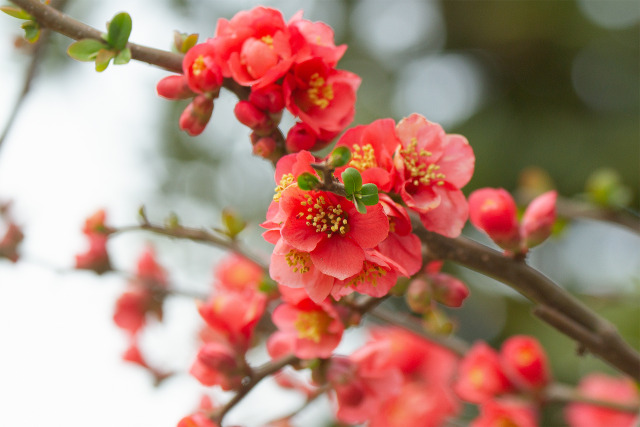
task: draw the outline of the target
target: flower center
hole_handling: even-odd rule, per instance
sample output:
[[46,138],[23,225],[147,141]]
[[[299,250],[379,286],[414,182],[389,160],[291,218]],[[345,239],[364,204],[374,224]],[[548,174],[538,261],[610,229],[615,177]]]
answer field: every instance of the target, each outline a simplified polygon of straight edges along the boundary
[[438,172],[440,166],[433,164],[427,164],[424,158],[432,155],[432,153],[426,150],[417,150],[417,139],[413,137],[410,143],[405,149],[400,150],[403,160],[406,169],[410,175],[410,179],[413,185],[417,186],[421,184],[428,185],[433,182],[437,185],[444,185],[443,179],[447,177],[442,173]]
[[288,187],[295,182],[295,177],[290,173],[283,175],[278,185],[274,190],[276,194],[274,194],[273,199],[274,201],[279,202],[281,195],[282,191],[283,191]]
[[[348,215],[338,203],[335,207],[327,202],[323,195],[315,198],[315,200],[310,196],[306,194],[306,200],[301,202],[301,206],[306,207],[306,225],[315,228],[316,232],[325,232],[330,239],[335,232],[343,236],[349,231],[348,220]],[[300,212],[297,218],[301,218],[305,215],[304,212]]]
[[314,73],[309,80],[309,89],[307,89],[307,95],[310,101],[321,109],[326,109],[329,105],[330,101],[334,98],[333,89],[331,85],[325,83],[325,79],[321,77],[318,73]]
[[292,249],[285,255],[285,259],[289,267],[291,267],[294,273],[299,273],[303,274],[309,271],[308,265],[310,261],[310,257],[308,253],[304,252],[300,252]]
[[367,144],[361,147],[359,144],[353,144],[352,159],[349,165],[361,171],[369,168],[378,167],[377,163],[374,149],[371,144]]
[[472,385],[477,389],[481,387],[484,381],[485,377],[484,373],[483,368],[479,367],[476,367],[472,368],[469,374],[469,378]]
[[377,280],[381,277],[385,276],[388,272],[382,268],[382,267],[365,260],[363,264],[363,268],[361,272],[349,281],[346,286],[351,287],[356,287],[361,284],[370,283],[373,287],[377,286]]
[[322,311],[316,311],[303,312],[299,313],[295,322],[294,325],[298,333],[298,339],[308,339],[316,343],[320,342],[322,335],[326,332],[331,321],[330,317]]
[[199,76],[206,68],[205,60],[203,55],[199,55],[196,59],[192,65],[192,71],[194,76]]
[[264,43],[270,48],[273,49],[273,37],[270,35],[264,35],[260,40]]

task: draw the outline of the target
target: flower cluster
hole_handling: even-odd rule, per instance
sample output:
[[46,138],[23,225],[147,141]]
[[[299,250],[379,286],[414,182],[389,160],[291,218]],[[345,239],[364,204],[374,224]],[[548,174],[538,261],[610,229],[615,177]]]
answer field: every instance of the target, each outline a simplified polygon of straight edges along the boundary
[[537,425],[536,401],[523,399],[530,395],[534,397],[550,383],[551,377],[546,354],[536,339],[526,336],[514,336],[503,342],[500,354],[483,342],[476,343],[465,356],[461,362],[454,388],[459,397],[463,400],[481,405],[481,415],[472,425],[478,427],[482,426],[497,425],[502,421],[506,426],[510,422],[514,425],[526,427]]
[[[282,157],[275,168],[276,194],[267,214],[264,238],[275,245],[270,267],[271,277],[280,284],[292,287],[304,287],[313,302],[319,303],[331,294],[336,300],[354,291],[380,298],[387,294],[399,276],[409,277],[419,271],[422,264],[422,250],[419,238],[412,233],[412,225],[406,208],[384,192],[379,195],[380,203],[369,207],[365,213],[359,213],[351,200],[331,192],[318,190],[303,191],[296,181],[303,173],[317,176],[311,164],[321,161],[306,151]],[[337,147],[347,147],[352,153],[348,163],[335,169],[336,176],[349,167],[358,170],[364,184],[373,184],[383,191],[393,193],[410,209],[416,212],[427,229],[449,236],[458,236],[467,217],[467,202],[459,188],[467,183],[473,173],[474,155],[464,137],[445,134],[439,125],[429,122],[420,115],[412,115],[395,125],[392,119],[378,120],[369,125],[356,127],[347,131],[338,141]],[[323,162],[331,164],[331,156]]]
[[276,129],[285,108],[299,120],[287,134],[286,147],[291,152],[320,149],[343,130],[353,120],[356,92],[361,79],[352,73],[335,68],[346,49],[346,45],[336,46],[332,29],[322,22],[312,22],[302,18],[302,12],[298,13],[286,23],[280,11],[264,7],[257,7],[251,10],[239,12],[231,20],[219,19],[214,37],[191,48],[184,57],[182,75],[168,77],[159,82],[157,89],[161,96],[171,99],[194,98],[180,118],[180,127],[192,135],[197,135],[203,131],[213,111],[213,101],[217,96],[225,78],[231,79],[235,84],[251,88],[248,99],[239,101],[235,109],[236,118],[251,129],[255,153],[268,157],[275,149]]
[[262,269],[250,261],[235,255],[220,262],[216,270],[215,293],[209,300],[198,304],[198,310],[206,325],[200,334],[202,343],[190,372],[202,384],[208,386],[218,385],[225,390],[232,390],[240,388],[242,379],[250,372],[244,358],[245,354],[250,347],[254,329],[264,312],[267,300],[267,296],[259,290],[263,277]]

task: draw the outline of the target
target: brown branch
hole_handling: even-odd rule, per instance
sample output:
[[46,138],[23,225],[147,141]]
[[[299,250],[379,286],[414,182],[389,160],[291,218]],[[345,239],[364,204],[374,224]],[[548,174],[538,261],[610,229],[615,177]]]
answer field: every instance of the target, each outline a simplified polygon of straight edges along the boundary
[[209,418],[213,421],[220,425],[224,416],[238,403],[261,381],[266,377],[275,373],[285,367],[301,360],[293,355],[289,355],[278,360],[266,363],[252,371],[247,384],[241,387],[234,397],[221,408],[210,415]]
[[[36,0],[10,0],[15,4],[27,12],[43,27],[57,32],[75,40],[86,39],[95,39],[103,41],[102,32]],[[182,63],[183,55],[171,52],[140,45],[131,42],[127,44],[131,51],[132,59],[147,63],[175,73],[182,73]],[[222,86],[232,92],[240,99],[247,99],[251,88],[241,86],[227,77]]]
[[585,396],[579,392],[579,390],[567,385],[559,383],[555,383],[550,385],[545,389],[543,397],[548,402],[573,403],[579,403],[597,406],[610,409],[617,411],[636,413],[640,410],[640,404],[625,404],[599,399],[595,399]]
[[112,234],[133,231],[147,231],[158,234],[171,237],[189,240],[196,242],[207,244],[232,251],[253,262],[268,272],[268,266],[261,258],[249,251],[238,241],[227,238],[222,238],[209,231],[202,229],[179,226],[164,227],[152,224],[145,221],[143,224],[110,229]]
[[554,327],[577,341],[586,349],[640,382],[640,354],[622,339],[614,325],[599,316],[577,299],[542,274],[525,263],[511,258],[464,237],[452,239],[425,230],[418,221],[414,221],[414,231],[427,246],[430,255],[443,259],[450,260],[507,284],[514,289],[537,304],[536,314]]

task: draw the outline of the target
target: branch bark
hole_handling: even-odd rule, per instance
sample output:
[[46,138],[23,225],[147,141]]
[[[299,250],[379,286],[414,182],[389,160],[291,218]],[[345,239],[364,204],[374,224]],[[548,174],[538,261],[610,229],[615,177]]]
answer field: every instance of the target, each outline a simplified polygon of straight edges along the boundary
[[532,301],[537,304],[534,313],[547,323],[575,340],[584,348],[640,382],[640,355],[619,334],[615,326],[598,315],[577,299],[539,272],[523,262],[509,258],[500,253],[464,237],[450,239],[424,229],[418,221],[414,221],[414,231],[426,245],[431,256],[452,261],[500,281],[508,285]]

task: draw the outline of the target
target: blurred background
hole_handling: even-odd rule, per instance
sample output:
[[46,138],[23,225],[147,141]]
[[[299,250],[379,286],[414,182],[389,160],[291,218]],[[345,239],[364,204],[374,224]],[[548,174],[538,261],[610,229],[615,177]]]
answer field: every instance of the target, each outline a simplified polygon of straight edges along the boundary
[[[90,64],[75,62],[64,54],[70,40],[55,34],[48,45],[31,89],[0,148],[0,201],[13,201],[12,215],[25,231],[21,263],[0,262],[0,425],[17,426],[175,426],[179,418],[195,408],[203,388],[189,375],[177,375],[155,389],[148,374],[119,360],[128,340],[111,322],[113,303],[126,284],[122,276],[72,272],[74,255],[87,249],[80,231],[85,218],[101,207],[107,210],[108,223],[118,226],[136,224],[138,207],[144,205],[151,220],[161,222],[173,212],[188,226],[219,226],[223,207],[231,207],[251,224],[242,237],[257,252],[268,258],[269,246],[261,240],[259,226],[274,188],[272,164],[250,155],[249,132],[233,118],[234,96],[224,92],[216,102],[212,120],[203,135],[193,138],[180,132],[176,121],[185,104],[159,99],[154,84],[169,73],[140,63],[111,67],[99,75]],[[517,1],[324,0],[286,1],[176,0],[112,1],[69,1],[65,12],[99,29],[118,11],[127,11],[133,18],[132,42],[170,50],[174,30],[200,34],[201,41],[213,35],[217,19],[262,4],[281,9],[286,19],[302,8],[307,19],[324,21],[334,28],[337,42],[350,46],[338,66],[362,76],[354,126],[388,116],[398,120],[414,112],[441,124],[447,132],[466,135],[476,154],[476,172],[465,193],[484,186],[501,187],[521,195],[528,189],[554,187],[565,197],[593,201],[637,217],[640,176],[640,2],[623,0]],[[552,240],[532,252],[531,263],[615,323],[632,346],[640,348],[640,237],[625,227],[588,220],[567,222]],[[592,357],[577,358],[573,343],[531,316],[529,303],[502,285],[468,271],[446,265],[465,279],[473,292],[463,308],[450,313],[458,322],[458,335],[470,341],[484,339],[497,346],[508,334],[529,333],[539,338],[549,353],[556,378],[572,384],[590,370],[612,371]],[[151,243],[177,288],[204,292],[211,288],[213,267],[222,254],[221,250],[134,232],[114,238],[109,247],[116,268],[131,272],[142,249]],[[198,320],[192,300],[169,299],[164,324],[151,325],[141,344],[155,365],[184,371],[195,357]],[[0,76],[2,83],[0,126],[7,126],[31,60],[30,48],[20,41],[19,21],[2,14],[0,20]],[[284,394],[280,404],[255,398],[229,415],[229,421],[253,427],[300,404],[296,397]],[[325,425],[327,402],[322,402],[300,417],[300,426]],[[542,425],[562,425],[560,406],[546,412]],[[356,330],[341,351],[351,350],[364,339]],[[464,234],[488,244],[484,237],[470,229]],[[286,116],[281,127],[286,130],[294,121]],[[256,351],[255,361],[265,360],[265,355]],[[402,301],[390,303],[404,311]],[[263,386],[275,395],[274,385]]]

